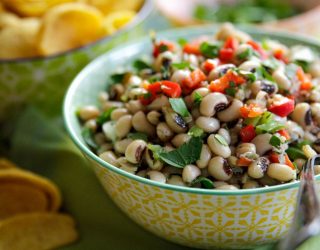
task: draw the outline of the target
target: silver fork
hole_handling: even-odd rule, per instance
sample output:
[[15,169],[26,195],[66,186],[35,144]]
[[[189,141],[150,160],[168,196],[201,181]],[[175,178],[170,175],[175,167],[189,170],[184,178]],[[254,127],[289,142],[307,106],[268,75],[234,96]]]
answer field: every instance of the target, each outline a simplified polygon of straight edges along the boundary
[[300,185],[297,200],[297,204],[295,214],[293,220],[292,226],[287,236],[283,239],[277,245],[276,249],[281,250],[290,250],[295,249],[302,243],[309,238],[316,235],[320,233],[320,209],[319,200],[317,195],[314,174],[314,165],[320,164],[320,155],[316,155],[308,160],[304,166],[301,173],[300,180]]

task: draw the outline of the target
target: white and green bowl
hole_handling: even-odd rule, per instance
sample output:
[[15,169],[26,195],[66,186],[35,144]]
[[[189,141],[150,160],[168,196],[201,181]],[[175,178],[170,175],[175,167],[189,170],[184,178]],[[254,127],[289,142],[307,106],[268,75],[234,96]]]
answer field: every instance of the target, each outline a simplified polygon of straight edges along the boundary
[[[259,245],[275,242],[285,235],[290,226],[294,211],[299,183],[298,182],[256,189],[226,191],[222,190],[209,190],[176,186],[158,183],[141,177],[130,174],[107,163],[94,154],[85,143],[81,135],[81,126],[76,115],[76,111],[79,107],[89,104],[97,104],[98,91],[105,90],[108,77],[117,67],[130,64],[131,61],[151,51],[151,43],[149,37],[140,41],[117,48],[99,57],[90,64],[75,78],[66,95],[64,106],[64,117],[67,130],[74,142],[91,164],[99,180],[113,201],[133,220],[147,230],[163,238],[176,243],[195,248],[212,248],[237,249],[252,248]],[[257,39],[272,38],[288,45],[303,44],[320,51],[320,45],[316,41],[288,34],[272,33],[248,28],[244,30]],[[214,34],[217,27],[209,26],[175,30],[159,33],[158,37],[176,40],[181,37],[191,38],[206,34]],[[320,187],[320,175],[317,179]]]
[[89,62],[99,55],[107,51],[123,42],[136,38],[144,34],[142,24],[153,10],[152,0],[145,0],[143,5],[138,13],[132,22],[114,34],[106,37],[82,47],[78,48],[62,53],[46,57],[39,57],[20,59],[0,60],[0,121],[4,120],[11,116],[27,104],[33,104],[49,115],[53,115],[60,114],[63,97],[67,88],[72,80],[81,69]]

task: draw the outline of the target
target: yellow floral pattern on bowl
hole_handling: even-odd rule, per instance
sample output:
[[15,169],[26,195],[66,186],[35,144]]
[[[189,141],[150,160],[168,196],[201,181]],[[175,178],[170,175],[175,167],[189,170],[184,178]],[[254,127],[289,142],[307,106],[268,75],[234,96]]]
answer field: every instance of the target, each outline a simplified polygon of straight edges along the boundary
[[[127,65],[132,61],[151,51],[151,44],[148,37],[140,41],[122,46],[113,50],[97,59],[84,69],[71,85],[66,97],[64,105],[64,116],[68,132],[75,143],[89,160],[105,190],[116,204],[133,220],[147,230],[163,238],[176,243],[196,248],[202,248],[245,249],[268,243],[272,243],[283,237],[288,230],[293,216],[298,188],[298,183],[291,183],[265,188],[246,190],[209,190],[180,187],[158,183],[125,172],[106,163],[92,152],[86,145],[81,135],[81,126],[75,114],[78,107],[90,104],[97,104],[97,96],[100,91],[105,90],[108,77],[120,66]],[[309,46],[319,51],[320,46],[317,41],[288,34],[260,31],[248,27],[245,31],[249,33],[255,38],[259,39],[267,37],[278,40],[286,45],[301,44]],[[168,31],[156,35],[160,38],[175,40],[182,37],[191,38],[198,37],[204,34],[214,34],[217,26],[206,26]],[[320,183],[320,175],[316,178]]]
[[128,216],[141,226],[159,236],[173,242],[195,248],[220,248],[245,249],[276,241],[283,237],[288,230],[293,216],[297,193],[297,188],[274,192],[246,195],[230,196],[195,194],[169,190],[145,184],[122,176],[92,161],[96,173],[105,190],[114,201]]

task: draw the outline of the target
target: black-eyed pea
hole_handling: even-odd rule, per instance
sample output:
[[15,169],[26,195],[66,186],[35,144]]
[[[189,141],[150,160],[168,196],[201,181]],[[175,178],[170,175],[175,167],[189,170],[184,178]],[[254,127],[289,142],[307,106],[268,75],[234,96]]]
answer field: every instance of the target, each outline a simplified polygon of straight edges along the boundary
[[217,113],[215,112],[219,112],[223,110],[227,107],[228,103],[228,99],[227,98],[224,94],[216,92],[215,92],[207,95],[203,98],[200,104],[200,109],[199,107],[200,113],[204,116],[211,117],[215,115]]
[[127,147],[125,151],[125,156],[126,160],[132,163],[136,164],[140,162],[142,158],[143,153],[146,148],[147,145],[145,141],[141,140],[134,140],[134,141],[130,143]]
[[119,101],[108,101],[104,103],[103,102],[102,108],[105,112],[106,111],[112,108],[122,108],[124,105],[124,103]]
[[316,124],[320,124],[320,100],[316,103],[312,103],[311,106],[311,111],[313,119],[318,123]]
[[100,111],[97,107],[92,105],[88,105],[88,106],[81,107],[78,111],[78,115],[82,121],[86,121],[90,119],[93,119],[99,116],[100,112]]
[[100,146],[97,151],[98,156],[99,155],[106,151],[109,151],[113,149],[113,147],[112,143],[104,143],[101,145]]
[[227,158],[227,160],[228,164],[232,167],[236,167],[237,165],[238,158],[233,155],[231,155],[231,156]]
[[96,119],[89,119],[91,120],[87,120],[84,125],[84,127],[89,128],[90,130],[95,132],[97,129],[97,124]]
[[109,99],[109,95],[108,92],[103,91],[99,93],[98,98],[99,101],[102,105],[105,101],[106,103]]
[[144,159],[150,169],[154,170],[158,170],[159,171],[163,168],[164,164],[159,160],[154,159],[152,150],[146,149],[144,153]]
[[143,169],[145,170],[141,170],[136,173],[136,175],[141,177],[146,178],[147,174],[147,171],[149,170]]
[[114,148],[117,153],[121,154],[125,154],[126,149],[128,146],[133,140],[129,138],[126,138],[115,142],[114,144]]
[[162,67],[163,67],[164,63],[169,61],[169,62],[173,60],[175,55],[170,51],[166,51],[161,53],[157,56],[157,57],[154,62],[154,68],[156,72],[160,72]]
[[270,163],[270,161],[265,157],[260,157],[255,161],[250,164],[248,168],[248,174],[251,178],[258,179],[262,178],[267,170],[268,166]]
[[309,141],[313,143],[318,139],[317,136],[306,130],[304,134],[303,139]]
[[241,64],[240,63],[239,69],[244,71],[251,72],[256,69],[260,67],[261,65],[261,63],[255,60],[250,60],[246,61]]
[[125,90],[125,89],[124,85],[120,83],[115,83],[117,84],[113,84],[110,88],[109,94],[112,100],[113,99],[119,100],[122,95],[124,94]]
[[272,149],[272,145],[269,142],[272,135],[268,133],[264,133],[266,134],[260,134],[255,137],[255,138],[250,142],[254,144],[256,148],[257,154],[261,156],[265,154],[268,151]]
[[284,182],[286,182],[297,179],[296,178],[296,170],[293,169],[289,166],[284,164],[276,163],[271,163],[268,168],[267,171],[268,176],[279,181]]
[[165,120],[167,124],[172,131],[176,133],[184,133],[188,130],[188,126],[184,119],[178,114],[174,112],[171,108],[167,107],[163,107],[162,109],[165,116]]
[[129,173],[135,174],[136,173],[138,169],[138,165],[132,163],[128,161],[127,161],[126,157],[120,157],[117,159],[118,165],[119,163],[119,168]]
[[222,181],[214,181],[213,184],[215,188],[217,188],[221,186],[228,185],[230,185],[226,182]]
[[250,154],[252,154],[250,155],[256,154],[256,148],[255,144],[251,143],[242,143],[238,145],[236,149],[236,155],[237,157],[246,156]]
[[216,138],[216,135],[212,134],[208,137],[207,142],[207,143],[212,152],[216,155],[221,156],[224,158],[228,158],[231,154],[231,151],[229,146],[222,143]]
[[295,122],[290,120],[287,120],[285,124],[286,129],[288,132],[293,141],[304,137],[304,133],[305,133],[302,127]]
[[[250,55],[248,52],[252,51],[252,47],[248,44],[243,43],[245,44],[240,44],[236,50],[235,49],[235,54],[237,58],[238,59],[242,60],[242,61],[248,58],[249,56]],[[247,55],[249,55],[247,56],[241,56],[245,54],[244,53],[248,53]]]
[[150,103],[147,107],[148,110],[152,110],[161,111],[163,107],[170,106],[169,99],[165,95],[161,95],[158,97]]
[[174,82],[181,83],[183,79],[185,79],[189,77],[191,73],[190,70],[176,70],[172,75],[170,80]]
[[156,125],[160,123],[159,122],[161,116],[160,112],[156,111],[151,111],[147,113],[147,119],[152,125]]
[[106,141],[106,137],[104,133],[100,132],[95,134],[94,135],[94,140],[96,144],[101,145],[105,143]]
[[100,158],[110,164],[116,167],[119,167],[120,166],[117,160],[117,158],[113,151],[106,151],[99,155]]
[[164,150],[168,152],[175,150],[175,148],[170,142],[166,142],[164,145]]
[[208,171],[210,175],[216,179],[221,181],[225,181],[229,180],[232,176],[232,170],[225,159],[220,156],[215,156],[217,157],[213,157],[209,162],[208,167]]
[[310,64],[309,71],[313,78],[319,78],[320,76],[320,60],[316,60]]
[[247,182],[243,184],[242,188],[245,189],[249,189],[258,188],[260,186],[258,182],[253,180],[248,180]]
[[172,185],[181,186],[186,186],[186,185],[183,181],[182,177],[178,175],[171,175],[168,179],[167,183]]
[[291,82],[287,76],[286,76],[284,71],[280,69],[278,69],[273,72],[272,76],[275,81],[280,89],[289,90],[291,87]]
[[125,115],[128,115],[129,113],[127,109],[125,108],[118,108],[116,109],[111,112],[111,117],[110,115],[111,120],[115,121],[119,119],[121,117]]
[[220,123],[218,119],[211,117],[201,116],[196,119],[195,124],[205,132],[208,133],[212,133],[216,131],[220,128]]
[[235,185],[231,185],[227,184],[228,185],[222,185],[217,187],[216,189],[223,190],[238,190],[239,188],[239,187]]
[[194,119],[196,119],[201,116],[200,112],[198,107],[194,107],[193,109],[192,107],[191,114]]
[[230,145],[231,141],[231,139],[230,134],[228,130],[224,128],[220,128],[218,131],[218,134],[222,136],[229,145]]
[[132,125],[136,131],[148,134],[150,136],[154,136],[156,131],[154,126],[147,120],[146,115],[141,111],[139,111],[133,115],[132,120]]
[[196,166],[197,164],[198,168],[203,169],[207,167],[212,156],[212,153],[208,145],[204,144],[203,143],[202,147],[199,160],[196,161]]
[[189,184],[201,174],[201,170],[196,166],[191,164],[190,165],[186,165],[183,169],[182,174],[182,178],[184,182]]
[[240,108],[243,106],[243,102],[237,99],[233,99],[230,105],[226,109],[222,111],[217,114],[219,120],[225,122],[230,122],[236,120],[241,116],[240,112]]
[[129,90],[128,97],[130,99],[136,99],[140,96],[142,96],[148,93],[146,89],[139,87],[135,88],[131,88],[133,89]]
[[154,170],[152,170],[147,172],[146,177],[150,179],[151,180],[162,183],[166,183],[166,176],[162,173],[158,171]]
[[117,138],[121,138],[120,139],[126,136],[130,131],[132,127],[133,119],[132,115],[123,115],[116,121],[115,126],[115,131]]
[[192,96],[190,95],[188,95],[183,98],[187,108],[190,109],[192,108],[193,103]]
[[168,125],[164,122],[160,122],[157,126],[156,128],[156,132],[158,137],[161,141],[166,142],[170,140],[174,135],[174,133]]
[[301,102],[303,103],[298,103],[295,107],[295,108],[291,115],[292,120],[298,123],[300,126],[305,127],[312,124],[312,116],[310,104],[305,102]]
[[172,144],[177,148],[179,147],[190,140],[191,138],[191,136],[185,133],[180,133],[182,134],[177,134],[176,137],[175,135],[171,141]]
[[236,66],[233,64],[222,64],[224,65],[220,65],[215,68],[209,73],[208,80],[211,81],[215,80],[221,77],[221,75],[227,74],[226,73],[227,71],[231,69],[234,69]]
[[133,114],[134,114],[140,111],[143,111],[145,108],[141,102],[139,101],[141,100],[132,100],[128,101],[125,105],[125,106],[130,113]]
[[193,103],[197,98],[197,96],[205,97],[210,92],[208,88],[202,87],[201,88],[195,89],[192,93],[191,95]]

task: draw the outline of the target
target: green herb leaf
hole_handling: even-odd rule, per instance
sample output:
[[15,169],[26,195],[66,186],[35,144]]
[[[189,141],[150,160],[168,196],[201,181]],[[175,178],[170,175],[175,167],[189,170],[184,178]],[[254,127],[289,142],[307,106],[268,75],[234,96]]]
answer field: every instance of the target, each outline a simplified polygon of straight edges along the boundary
[[234,97],[237,91],[238,90],[234,87],[228,87],[230,88],[226,88],[225,91],[227,95]]
[[225,146],[228,146],[228,144],[223,136],[219,135],[220,134],[215,134],[214,136],[217,141],[221,144]]
[[133,140],[139,140],[137,139],[143,140],[147,142],[148,140],[148,135],[144,133],[140,132],[137,132],[133,133],[129,133],[127,137]]
[[84,140],[88,146],[95,150],[98,149],[98,145],[96,143],[93,138],[93,134],[92,130],[89,130],[91,129],[85,127],[85,129],[84,127],[81,133]]
[[216,43],[203,42],[200,46],[200,51],[202,54],[203,55],[210,58],[214,58],[218,56],[221,45],[220,43]]
[[256,132],[257,134],[268,133],[272,133],[276,132],[281,129],[285,128],[285,126],[277,121],[272,120],[267,123],[266,123],[256,126]]
[[110,76],[111,82],[112,83],[122,83],[125,77],[128,72],[123,72],[125,73],[119,73],[113,74]]
[[256,69],[255,75],[256,79],[266,79],[270,81],[274,82],[274,80],[272,76],[270,74],[265,68],[264,66],[261,66],[257,68]]
[[298,65],[302,68],[304,72],[308,72],[310,67],[310,63],[305,61],[296,60],[294,63]]
[[208,189],[212,189],[214,188],[213,181],[212,181],[209,179],[203,176],[199,176],[191,182],[191,186],[195,186],[196,184],[201,183],[201,186],[204,188]]
[[109,109],[105,111],[96,118],[96,120],[97,124],[101,126],[101,125],[107,121],[109,121],[110,120],[111,114],[114,109],[117,109],[114,107],[113,107],[109,108]]
[[159,155],[160,159],[170,165],[179,168],[184,168],[186,165],[191,164],[198,160],[200,157],[202,146],[202,139],[199,137],[193,137],[186,143],[185,143],[175,150],[168,152],[160,152]]
[[268,111],[267,111],[263,113],[260,120],[258,124],[259,124],[259,125],[268,123],[273,120],[274,116],[273,113],[272,113]]
[[279,66],[279,62],[273,57],[272,58],[264,60],[262,63],[262,65],[266,68],[268,68],[274,70]]
[[169,98],[169,101],[173,110],[177,113],[183,117],[187,117],[191,116],[191,115],[188,110],[184,101],[182,98]]
[[189,68],[190,67],[190,63],[188,62],[182,62],[178,63],[173,63],[170,65],[174,68],[178,69],[182,69]]
[[168,47],[166,44],[161,44],[159,47],[159,52],[162,53],[166,51],[168,51],[169,48]]
[[242,76],[249,82],[251,83],[255,81],[257,77],[256,77],[255,73],[249,72],[251,71],[238,70],[237,73]]
[[200,128],[195,125],[188,131],[188,135],[195,137],[201,137],[204,133],[203,129]]
[[148,69],[152,68],[151,65],[150,65],[144,61],[140,59],[138,59],[133,62],[133,67],[138,71],[140,71],[144,69]]
[[288,155],[290,159],[295,160],[299,158],[306,159],[308,158],[304,155],[304,152],[300,149],[296,147],[289,147],[286,151],[286,152]]
[[255,126],[259,124],[260,119],[263,117],[260,116],[259,116],[252,118],[248,118],[244,119],[244,124],[247,125],[251,125]]
[[247,59],[251,57],[253,52],[252,49],[248,48],[246,50],[239,54],[237,54],[237,58],[241,60],[243,60]]
[[195,92],[194,97],[194,102],[196,105],[200,105],[201,102],[203,98],[204,97],[197,92]]
[[148,144],[147,147],[147,148],[153,152],[153,158],[157,160],[160,159],[160,153],[165,152],[163,148],[159,145]]
[[177,43],[182,47],[183,47],[188,43],[187,39],[183,38],[178,38]]
[[280,138],[277,136],[274,135],[270,138],[269,143],[269,144],[273,146],[274,147],[279,148],[281,144],[282,143]]
[[147,80],[151,83],[157,82],[162,80],[161,79],[159,76],[152,76]]

